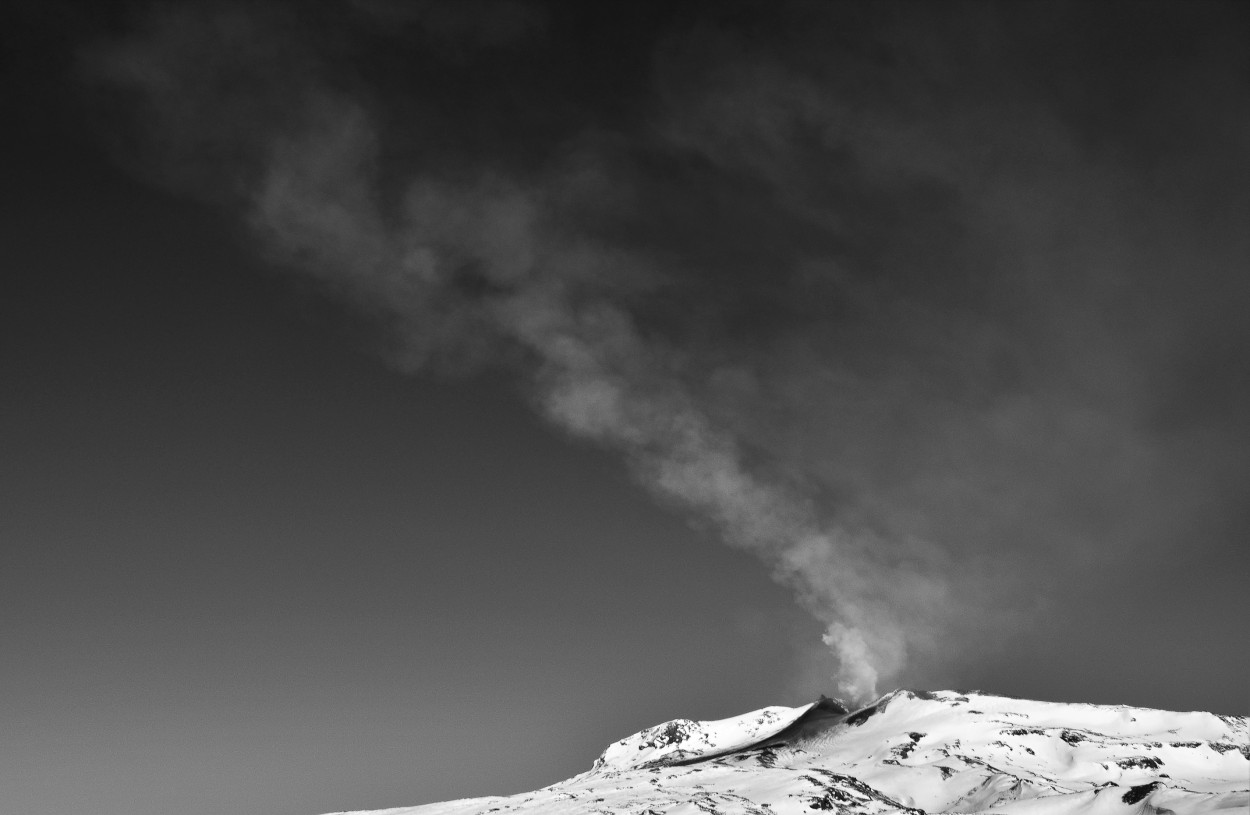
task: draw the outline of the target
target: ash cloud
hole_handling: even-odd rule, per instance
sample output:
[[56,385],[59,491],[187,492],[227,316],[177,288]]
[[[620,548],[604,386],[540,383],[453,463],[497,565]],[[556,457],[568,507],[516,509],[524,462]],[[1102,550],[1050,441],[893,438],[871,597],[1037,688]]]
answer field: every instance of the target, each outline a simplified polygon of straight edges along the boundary
[[[882,681],[942,673],[969,649],[1046,610],[1046,597],[1076,573],[1130,555],[1161,557],[1183,545],[1201,513],[1234,504],[1245,431],[1246,378],[1224,365],[1247,347],[1247,236],[1245,67],[1233,35],[1153,6],[1135,32],[1112,41],[1129,7],[845,4],[691,4],[651,16],[622,40],[613,7],[598,29],[566,7],[506,1],[459,6],[358,2],[336,5],[158,5],[125,37],[87,51],[84,71],[140,113],[139,148],[128,155],[166,183],[238,208],[269,254],[377,317],[392,339],[394,363],[414,373],[502,366],[514,372],[536,410],[567,433],[620,451],[643,486],[762,560],[825,628],[842,694],[868,698]],[[1160,65],[1160,42],[1202,45]],[[1244,22],[1231,8],[1208,6],[1200,14]]]

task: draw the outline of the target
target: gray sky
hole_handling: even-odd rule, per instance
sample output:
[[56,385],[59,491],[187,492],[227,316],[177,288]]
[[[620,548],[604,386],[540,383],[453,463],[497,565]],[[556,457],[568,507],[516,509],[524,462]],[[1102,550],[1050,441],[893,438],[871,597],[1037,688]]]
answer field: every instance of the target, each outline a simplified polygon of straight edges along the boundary
[[1033,698],[1244,712],[1247,504],[1250,119],[1246,13],[1236,4],[756,4],[370,3],[168,3],[116,12],[78,3],[20,4],[5,37],[6,161],[0,405],[3,677],[0,809],[29,813],[294,813],[397,805],[533,788],[582,770],[609,741],[669,717],[718,718],[768,704],[910,687],[970,687]]

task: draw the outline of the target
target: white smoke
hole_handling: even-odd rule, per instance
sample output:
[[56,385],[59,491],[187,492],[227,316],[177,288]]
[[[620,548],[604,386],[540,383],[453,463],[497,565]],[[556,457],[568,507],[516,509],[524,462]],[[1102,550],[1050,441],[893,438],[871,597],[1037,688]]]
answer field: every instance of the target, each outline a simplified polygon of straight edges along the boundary
[[[528,375],[535,403],[544,416],[567,432],[619,450],[646,488],[712,522],[726,542],[758,555],[828,629],[825,641],[840,661],[840,692],[857,700],[875,694],[878,676],[895,675],[905,662],[907,634],[897,615],[921,602],[928,607],[944,594],[940,578],[926,575],[922,593],[894,591],[882,564],[874,561],[868,533],[823,523],[813,502],[792,487],[763,477],[747,466],[740,438],[715,422],[688,381],[695,375],[679,349],[658,338],[644,338],[631,313],[631,301],[641,296],[629,282],[649,277],[646,259],[559,229],[560,212],[601,191],[587,186],[585,175],[553,172],[529,187],[491,174],[457,186],[419,175],[406,182],[400,219],[385,225],[374,180],[377,140],[362,111],[346,102],[323,100],[319,124],[297,139],[278,142],[253,202],[251,222],[273,250],[373,307],[387,310],[399,324],[407,365],[464,347],[493,349],[497,358],[513,358]],[[467,274],[480,281],[480,292],[459,292]]]
[[[269,252],[375,316],[395,339],[394,363],[413,373],[489,365],[512,369],[538,412],[566,432],[619,451],[646,489],[713,527],[727,544],[754,553],[824,627],[823,640],[838,658],[840,692],[862,699],[923,655],[956,654],[959,644],[1012,621],[1040,590],[1071,584],[1069,570],[1158,541],[1191,514],[1211,477],[1180,480],[1187,459],[1142,418],[1175,384],[1159,377],[1196,324],[1242,336],[1238,297],[1194,297],[1189,269],[1201,264],[1219,293],[1232,291],[1239,243],[1193,237],[1243,235],[1235,205],[1213,226],[1195,227],[1187,199],[1126,183],[1122,166],[1094,160],[1029,78],[1013,73],[1016,42],[1038,46],[1029,14],[987,7],[957,20],[933,5],[783,4],[750,20],[697,21],[658,40],[636,121],[567,121],[556,141],[507,137],[514,122],[541,119],[545,110],[493,114],[509,97],[437,99],[437,77],[375,88],[320,52],[353,53],[334,37],[366,19],[377,37],[420,28],[419,42],[456,64],[534,43],[550,21],[523,2],[486,3],[513,11],[507,26],[470,13],[358,1],[333,34],[281,4],[161,7],[132,38],[100,49],[91,62],[115,87],[139,91],[151,133],[141,144],[168,184],[242,191],[248,219]],[[461,121],[445,111],[464,102],[474,115]],[[1188,160],[1164,169],[1186,179]]]

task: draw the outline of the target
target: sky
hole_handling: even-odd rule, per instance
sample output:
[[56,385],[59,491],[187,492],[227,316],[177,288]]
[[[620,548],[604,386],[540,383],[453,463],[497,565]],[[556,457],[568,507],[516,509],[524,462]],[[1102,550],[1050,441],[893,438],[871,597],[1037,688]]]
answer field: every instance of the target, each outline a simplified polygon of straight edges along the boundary
[[968,688],[1038,699],[1246,713],[1245,582],[1250,559],[1250,320],[1250,17],[1239,3],[904,3],[248,2],[95,3],[27,0],[3,11],[0,141],[0,815],[281,815],[396,806],[533,789],[586,769],[607,743],[668,718],[719,718],[827,694],[862,700],[895,688]]

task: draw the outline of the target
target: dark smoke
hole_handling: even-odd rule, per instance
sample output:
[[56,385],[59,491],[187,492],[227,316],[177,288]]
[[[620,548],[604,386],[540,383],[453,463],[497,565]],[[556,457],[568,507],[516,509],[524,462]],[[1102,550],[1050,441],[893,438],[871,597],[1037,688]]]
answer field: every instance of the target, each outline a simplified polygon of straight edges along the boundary
[[393,338],[395,363],[413,372],[508,365],[540,412],[563,430],[620,451],[645,487],[714,526],[726,542],[754,552],[825,626],[844,694],[863,698],[914,658],[937,666],[975,636],[993,634],[1040,608],[1050,583],[1130,553],[1153,557],[1175,550],[1203,508],[1223,502],[1245,466],[1227,440],[1245,441],[1246,373],[1235,361],[1247,345],[1247,67],[1233,7],[928,4],[722,4],[599,8],[606,23],[559,4],[359,2],[347,4],[158,4],[126,38],[94,48],[83,61],[109,98],[141,110],[124,158],[178,189],[241,208],[267,253],[373,314]]

